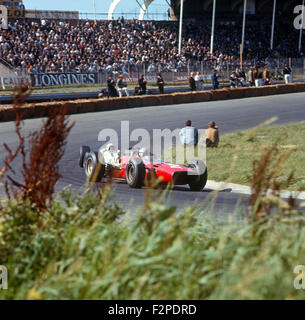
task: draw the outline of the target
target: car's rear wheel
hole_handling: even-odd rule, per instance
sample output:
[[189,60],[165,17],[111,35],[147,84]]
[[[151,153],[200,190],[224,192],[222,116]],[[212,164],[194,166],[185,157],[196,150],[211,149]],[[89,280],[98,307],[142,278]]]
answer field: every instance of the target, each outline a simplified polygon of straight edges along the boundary
[[79,165],[82,169],[84,166],[84,160],[86,153],[90,153],[90,147],[86,146],[81,146],[80,148],[79,161]]
[[131,158],[127,164],[126,169],[126,180],[128,184],[131,188],[140,188],[144,185],[145,177],[145,166],[143,162],[140,158]]
[[203,190],[207,182],[208,176],[208,172],[206,166],[203,161],[199,160],[195,160],[197,161],[190,161],[188,167],[196,171],[199,174],[196,176],[192,176],[192,181],[189,182],[189,186],[192,191],[198,191],[198,192]]
[[84,161],[84,167],[86,176],[89,182],[100,182],[103,177],[105,173],[105,165],[99,162],[98,160],[98,156],[97,152],[88,152],[90,153],[86,153]]

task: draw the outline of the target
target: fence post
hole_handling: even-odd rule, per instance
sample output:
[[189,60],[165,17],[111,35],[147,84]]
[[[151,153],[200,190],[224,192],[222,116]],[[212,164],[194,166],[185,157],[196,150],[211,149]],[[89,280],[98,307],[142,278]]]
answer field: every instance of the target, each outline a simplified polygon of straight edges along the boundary
[[101,84],[102,84],[102,73],[100,70],[98,73],[98,83]]

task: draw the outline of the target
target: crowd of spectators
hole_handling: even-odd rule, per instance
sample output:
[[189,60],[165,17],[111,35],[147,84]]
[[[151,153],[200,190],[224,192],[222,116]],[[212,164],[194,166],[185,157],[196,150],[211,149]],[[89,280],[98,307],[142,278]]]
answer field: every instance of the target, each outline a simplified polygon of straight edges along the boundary
[[[114,71],[118,73],[125,73],[129,72],[142,73],[145,67],[145,73],[173,71],[187,71],[188,64],[199,62],[210,63],[214,67],[230,62],[238,62],[239,57],[241,32],[240,24],[233,21],[217,23],[215,35],[215,51],[213,55],[210,54],[210,28],[204,23],[185,23],[182,48],[182,54],[178,56],[178,22],[158,22],[131,20],[125,21],[123,17],[114,21],[100,21],[96,24],[91,21],[36,21],[26,20],[10,22],[8,30],[0,30],[0,56],[15,67],[21,68],[31,73],[82,72],[98,72],[109,73]],[[247,35],[245,43],[245,58],[258,60],[272,56],[293,57],[299,57],[300,54],[297,49],[298,32],[282,24],[277,27],[275,49],[272,53],[269,49],[270,25],[252,24],[247,27]]]

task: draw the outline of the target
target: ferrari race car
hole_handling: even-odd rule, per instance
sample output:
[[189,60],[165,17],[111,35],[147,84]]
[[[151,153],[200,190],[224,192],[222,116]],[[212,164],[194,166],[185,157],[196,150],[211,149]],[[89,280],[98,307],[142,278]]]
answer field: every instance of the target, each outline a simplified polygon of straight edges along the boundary
[[127,184],[132,188],[140,188],[145,185],[145,181],[148,181],[153,178],[158,179],[161,184],[188,185],[192,191],[202,191],[207,182],[207,169],[203,161],[200,160],[190,161],[187,166],[180,165],[166,162],[153,156],[144,148],[137,150],[129,150],[126,155],[121,156],[119,150],[115,151],[114,145],[110,144],[105,148],[101,149],[97,152],[91,151],[90,147],[86,146],[80,147],[79,166],[84,169],[87,178],[89,182],[100,182],[103,177],[109,177],[126,180]]

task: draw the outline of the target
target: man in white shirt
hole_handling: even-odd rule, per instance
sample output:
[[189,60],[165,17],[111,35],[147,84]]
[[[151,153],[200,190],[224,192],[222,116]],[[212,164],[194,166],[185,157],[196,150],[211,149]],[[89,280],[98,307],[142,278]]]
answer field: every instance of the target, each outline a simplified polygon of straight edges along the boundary
[[194,78],[194,79],[196,83],[196,90],[198,91],[202,91],[203,89],[203,78],[200,73],[201,72],[197,72]]
[[123,77],[124,76],[120,75],[118,80],[117,83],[118,90],[119,94],[119,97],[122,97],[122,92],[124,91],[127,97],[128,95],[129,97],[129,93],[127,88],[127,84],[123,82]]
[[195,147],[198,143],[198,129],[194,127],[192,127],[192,122],[191,120],[187,120],[184,128],[182,128],[179,134],[180,136],[180,140],[183,145],[195,145]]

